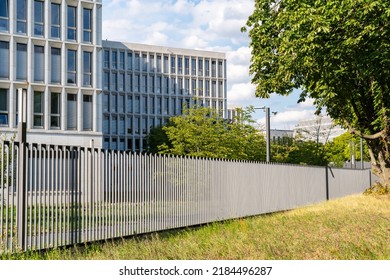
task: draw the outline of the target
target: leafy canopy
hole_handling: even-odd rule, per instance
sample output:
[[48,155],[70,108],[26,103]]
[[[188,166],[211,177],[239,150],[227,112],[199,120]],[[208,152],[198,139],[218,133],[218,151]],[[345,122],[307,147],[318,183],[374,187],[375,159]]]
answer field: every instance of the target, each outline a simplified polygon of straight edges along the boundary
[[153,140],[149,142],[150,147],[150,151],[158,151],[159,153],[186,156],[243,160],[265,160],[265,143],[264,136],[258,133],[258,130],[254,127],[251,119],[252,107],[241,111],[238,118],[232,122],[230,122],[222,118],[215,112],[209,108],[199,107],[185,109],[184,115],[171,117],[168,125],[152,131],[152,135],[148,136]]
[[253,81],[257,86],[256,95],[266,99],[273,92],[283,95],[289,95],[295,87],[303,90],[299,101],[304,101],[307,97],[314,98],[318,109],[325,107],[332,118],[368,139],[379,137],[389,130],[388,118],[390,107],[389,95],[390,75],[390,1],[376,0],[256,0],[254,13],[250,16],[243,31],[248,31],[251,39],[252,58],[250,71],[253,75]]

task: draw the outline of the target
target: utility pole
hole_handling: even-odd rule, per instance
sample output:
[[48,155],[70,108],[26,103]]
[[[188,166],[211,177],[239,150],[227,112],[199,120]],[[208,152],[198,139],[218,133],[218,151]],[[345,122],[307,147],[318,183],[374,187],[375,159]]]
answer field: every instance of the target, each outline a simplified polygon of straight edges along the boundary
[[268,163],[270,162],[271,152],[271,145],[270,124],[270,108],[265,106],[257,108],[253,108],[255,109],[262,109],[265,111],[266,117],[265,115],[266,121],[266,162]]
[[19,110],[18,129],[18,140],[19,144],[18,159],[18,188],[17,190],[18,194],[17,217],[17,230],[18,244],[20,249],[24,251],[27,249],[26,243],[27,237],[27,220],[26,222],[27,214],[27,185],[25,173],[26,169],[26,159],[27,155],[26,150],[26,138],[27,116],[27,89],[18,88],[18,106]]

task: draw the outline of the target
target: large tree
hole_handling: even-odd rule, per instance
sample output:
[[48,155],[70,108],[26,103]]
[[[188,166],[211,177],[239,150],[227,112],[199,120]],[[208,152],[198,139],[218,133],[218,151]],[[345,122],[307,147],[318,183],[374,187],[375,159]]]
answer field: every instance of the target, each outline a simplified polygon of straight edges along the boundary
[[257,85],[256,95],[263,98],[269,97],[271,93],[287,95],[294,89],[302,89],[299,101],[304,101],[307,97],[314,98],[318,111],[325,107],[329,116],[348,129],[350,132],[366,139],[374,172],[380,177],[384,185],[390,186],[390,16],[390,1],[374,0],[255,0],[255,9],[242,31],[248,31],[251,39],[252,56],[250,72],[254,75],[252,82]]

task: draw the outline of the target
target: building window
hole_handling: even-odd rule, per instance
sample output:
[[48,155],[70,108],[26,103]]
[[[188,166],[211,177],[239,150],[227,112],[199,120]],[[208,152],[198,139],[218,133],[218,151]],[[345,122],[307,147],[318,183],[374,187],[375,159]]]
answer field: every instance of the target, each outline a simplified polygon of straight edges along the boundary
[[203,80],[201,79],[199,79],[198,84],[198,94],[199,96],[203,96],[203,87],[204,89]]
[[110,106],[111,104],[111,112],[116,112],[117,110],[117,96],[116,94],[112,94],[111,97]]
[[110,120],[109,115],[104,115],[103,120],[103,133],[108,134],[110,133]]
[[156,100],[156,113],[157,115],[161,115],[162,113],[162,99],[161,97],[157,97]]
[[105,90],[109,90],[109,74],[111,73],[107,72],[104,72],[103,77],[103,89]]
[[140,129],[140,118],[138,117],[134,117],[134,134],[139,134],[140,132],[139,127]]
[[162,92],[165,94],[169,94],[169,78],[166,76],[164,76],[163,79],[162,84],[163,82],[162,87]]
[[128,52],[127,55],[127,70],[131,70],[134,68],[132,67],[133,61],[133,54],[132,52]]
[[194,77],[196,74],[196,60],[197,59],[193,58],[191,60],[191,73]]
[[77,80],[76,77],[77,79],[77,52],[74,50],[72,50],[68,49],[67,54],[67,83],[70,84],[76,84]]
[[34,81],[37,82],[43,82],[44,80],[45,65],[44,60],[44,47],[42,46],[34,46]]
[[186,95],[189,95],[190,94],[189,90],[190,86],[190,80],[186,78],[184,82],[185,82],[184,87],[184,91]]
[[156,93],[160,94],[161,93],[162,83],[162,78],[161,76],[157,76],[156,79]]
[[153,115],[154,113],[155,115],[155,99],[152,95],[149,99],[149,113]]
[[183,74],[183,59],[182,57],[178,57],[178,74]]
[[4,78],[8,79],[9,77],[9,61],[10,57],[9,52],[9,42],[1,41],[0,42],[0,62],[1,60],[0,67],[0,78]]
[[218,77],[221,78],[223,77],[223,63],[222,61],[218,61]]
[[155,91],[155,84],[154,75],[150,75],[149,78],[149,91],[150,93],[154,93]]
[[163,111],[164,115],[168,115],[169,111],[169,100],[168,98],[164,98],[164,102]]
[[83,86],[87,86],[88,87],[92,86],[92,52],[83,51]]
[[207,58],[205,61],[205,76],[209,77],[210,75],[210,62]]
[[27,80],[27,46],[28,45],[24,44],[17,43],[16,48],[17,48],[16,55],[16,79],[21,80]]
[[84,8],[83,11],[83,42],[88,42],[88,43],[92,42],[92,10],[90,9]]
[[139,71],[140,69],[140,55],[141,54],[137,53],[135,55],[135,62],[134,60],[135,66],[134,64],[135,71]]
[[149,76],[145,75],[142,75],[141,78],[141,91],[142,93],[146,93],[147,87],[147,77]]
[[175,74],[176,72],[176,61],[175,57],[171,57],[171,74]]
[[212,81],[212,85],[211,89],[212,97],[216,97],[216,81]]
[[8,108],[8,93],[7,89],[0,89],[0,126],[8,126],[9,122],[8,117],[9,113]]
[[198,62],[198,76],[203,76],[203,59],[199,59]]
[[139,92],[140,79],[140,75],[136,74],[135,76],[134,74],[134,92]]
[[108,50],[104,50],[104,68],[109,68],[109,52]]
[[118,73],[118,91],[124,91],[124,84],[125,74],[123,73]]
[[60,9],[60,5],[58,4],[52,3],[51,6],[51,37],[54,38],[60,38],[60,14],[61,16]]
[[209,97],[210,95],[210,80],[206,80],[205,83],[205,96]]
[[212,61],[211,67],[212,73],[212,77],[216,77],[216,61]]
[[191,93],[192,95],[196,95],[196,80],[194,79],[192,79],[191,84]]
[[128,87],[127,87],[129,92],[132,92],[133,90],[133,80],[132,80],[133,78],[131,74],[129,74],[127,75],[128,79],[127,77],[128,83]]
[[176,92],[176,82],[174,77],[171,77],[170,80],[170,92],[173,96]]
[[225,97],[224,96],[223,83],[222,81],[219,81],[218,92],[220,93],[217,95],[221,98]]
[[70,40],[75,41],[77,32],[76,30],[77,22],[77,18],[76,7],[70,6],[68,6],[67,13],[68,11],[67,18],[67,39]]
[[142,112],[143,114],[147,114],[147,98],[146,96],[142,96],[141,101],[142,105],[141,103]]
[[34,91],[34,98],[33,117],[33,126],[36,128],[43,128],[44,124],[44,96],[43,92]]
[[120,70],[124,70],[125,66],[125,54],[124,52],[120,52],[119,55],[119,68]]
[[111,66],[112,69],[117,69],[117,53],[116,51],[112,51],[111,56],[112,56],[111,63],[112,63]]
[[67,97],[67,129],[70,130],[76,130],[77,128],[77,95],[75,94],[69,94],[68,92]]
[[58,84],[61,83],[61,49],[59,48],[51,48],[51,82],[54,83]]
[[146,118],[142,118],[142,124],[141,122],[142,128],[142,133],[143,135],[147,134],[147,120]]
[[116,135],[118,133],[117,128],[117,116],[112,116],[111,125],[111,134],[115,134]]
[[[26,34],[27,26],[27,7],[26,0],[17,0],[16,23],[16,29],[17,33]],[[0,30],[2,30],[1,23],[1,15],[0,17]],[[0,4],[0,11],[3,11],[3,9]],[[3,2],[3,0],[0,0],[0,3]]]
[[154,72],[155,68],[155,62],[154,55],[150,55],[149,58],[150,61],[149,66],[150,72]]
[[92,113],[93,115],[92,106],[92,95],[83,95],[83,130],[87,130],[88,131],[92,130]]
[[157,67],[157,72],[160,73],[162,72],[162,67],[161,69],[162,65],[162,59],[161,55],[157,55],[157,65],[156,69]]
[[125,149],[125,140],[122,138],[120,139],[119,150],[124,151]]
[[169,57],[165,55],[164,54],[163,70],[165,74],[166,72],[166,74],[169,73]]
[[182,78],[178,78],[178,90],[180,95],[183,95],[183,80]]
[[134,101],[134,113],[139,114],[140,112],[140,96],[135,96]]
[[185,64],[184,62],[185,71],[185,75],[189,75],[190,70],[189,69],[189,58],[185,58]]
[[118,87],[117,89],[118,82],[117,84],[117,73],[115,72],[113,73],[111,73],[111,90],[116,91],[117,91]]
[[35,0],[34,3],[34,35],[37,36],[43,36],[44,34],[44,2]]
[[142,62],[141,60],[142,66],[142,70],[143,72],[147,72],[147,54],[142,54]]
[[108,95],[107,93],[103,95],[103,111],[105,112],[109,112],[109,103],[110,105],[109,98],[109,93]]
[[9,29],[9,1],[7,0],[0,0],[0,31],[8,31]]
[[132,100],[133,102],[133,97],[130,95],[128,95],[127,100],[127,113],[132,113],[133,111],[133,104]]
[[51,92],[51,108],[50,123],[50,127],[55,129],[59,129],[60,127],[60,114],[61,102],[60,93]]
[[119,95],[118,100],[118,113],[124,113],[125,111],[125,95]]

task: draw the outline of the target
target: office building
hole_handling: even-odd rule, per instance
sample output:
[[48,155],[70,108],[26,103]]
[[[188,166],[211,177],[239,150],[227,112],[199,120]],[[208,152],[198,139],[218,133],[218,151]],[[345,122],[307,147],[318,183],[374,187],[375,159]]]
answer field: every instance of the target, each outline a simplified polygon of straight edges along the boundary
[[82,0],[0,0],[0,132],[9,136],[16,133],[18,120],[18,89],[22,88],[27,91],[27,141],[48,144],[89,146],[126,150],[143,150],[146,145],[146,136],[151,127],[166,123],[169,116],[181,114],[183,109],[197,102],[201,105],[219,110],[222,115],[226,115],[226,61],[224,53],[191,50],[107,41],[102,41],[102,0]]
[[226,63],[225,54],[216,52],[202,51],[107,41],[103,41],[103,124],[102,128],[103,136],[103,148],[140,151],[145,149],[147,144],[146,137],[152,127],[159,126],[166,124],[170,116],[182,114],[185,107],[189,108],[195,104],[212,108],[225,117],[226,113]]

